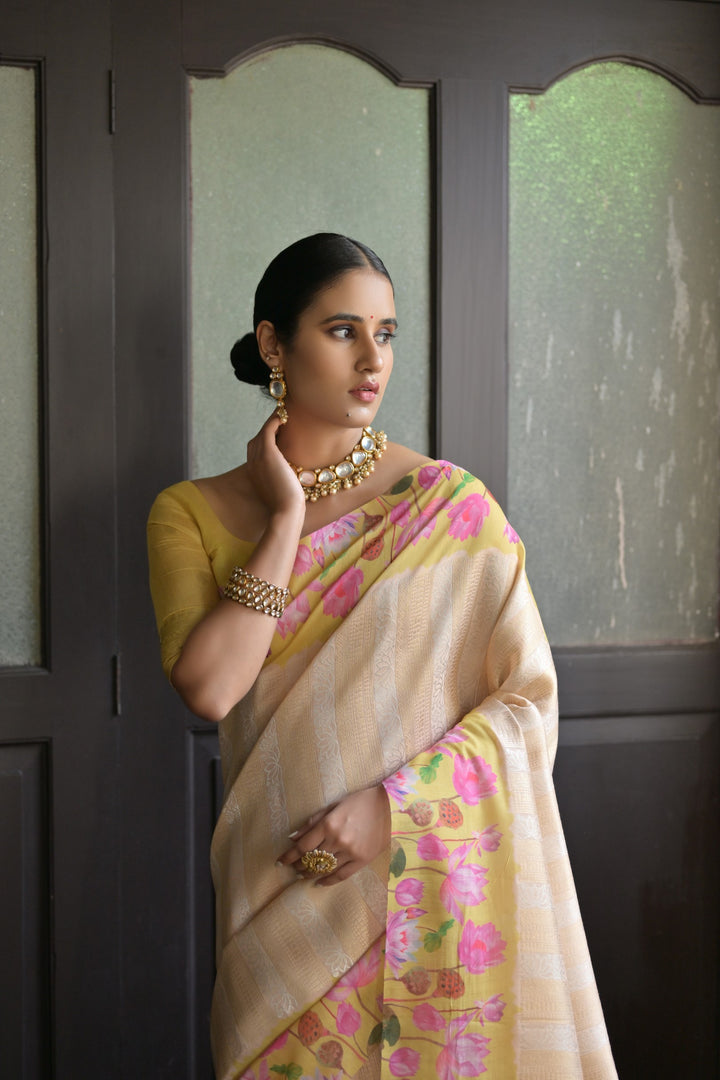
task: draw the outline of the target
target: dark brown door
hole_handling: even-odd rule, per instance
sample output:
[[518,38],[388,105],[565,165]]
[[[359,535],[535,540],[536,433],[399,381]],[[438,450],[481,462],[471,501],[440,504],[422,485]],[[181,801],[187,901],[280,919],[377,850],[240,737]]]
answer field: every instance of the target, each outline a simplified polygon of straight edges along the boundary
[[[634,1],[587,11],[560,3],[433,2],[252,4],[223,0],[185,0],[181,10],[156,10],[148,22],[144,7],[126,3],[115,20],[118,91],[117,151],[120,408],[121,532],[126,709],[123,767],[126,821],[135,805],[152,820],[134,836],[125,862],[127,914],[136,930],[124,954],[139,1019],[132,1061],[162,1075],[160,1062],[176,1052],[196,1078],[211,1076],[206,1027],[212,976],[211,901],[206,856],[219,787],[215,733],[187,715],[160,682],[145,587],[141,538],[142,519],[156,490],[186,473],[187,409],[186,254],[187,188],[187,74],[218,78],[256,52],[293,40],[337,44],[381,66],[403,82],[433,88],[435,116],[436,453],[476,470],[503,501],[507,490],[507,163],[508,89],[515,87],[542,89],[564,72],[598,57],[634,58],[683,81],[708,100],[720,97],[717,64],[720,12],[714,5]],[[561,651],[558,655],[563,719],[556,778],[580,899],[619,1070],[622,1077],[712,1076],[717,1058],[716,1008],[717,902],[718,649],[706,647]],[[152,1001],[188,1019],[183,1035],[141,1023]],[[482,326],[482,358],[476,358],[477,326]],[[189,980],[173,975],[184,964]]]
[[[206,1027],[212,974],[212,908],[207,853],[219,788],[215,731],[189,716],[162,680],[146,581],[144,521],[156,491],[187,473],[187,220],[187,75],[195,71],[219,78],[232,65],[280,42],[308,39],[349,49],[407,82],[432,87],[435,107],[436,452],[477,471],[503,502],[507,488],[507,119],[509,87],[541,88],[575,66],[603,56],[633,58],[682,80],[702,99],[720,101],[720,10],[716,4],[665,0],[632,0],[593,8],[516,0],[412,0],[251,4],[234,0],[173,0],[46,4],[38,2],[0,12],[2,62],[32,64],[38,81],[39,233],[43,527],[42,653],[39,662],[1,672],[0,789],[7,888],[0,891],[4,957],[0,1060],[8,1077],[211,1078]],[[557,655],[563,715],[556,781],[589,941],[621,1077],[712,1077],[717,1068],[717,913],[719,657],[715,646],[563,651]],[[483,326],[481,363],[475,350],[477,324]]]
[[[117,741],[120,727],[113,708],[112,659],[115,653],[115,527],[112,305],[112,160],[107,78],[111,64],[109,6],[95,0],[4,5],[0,11],[0,69],[6,80],[3,123],[2,169],[27,169],[28,185],[23,195],[2,205],[2,260],[12,285],[0,300],[5,335],[26,303],[31,331],[5,345],[2,358],[2,424],[33,435],[16,461],[14,445],[3,461],[6,521],[18,487],[30,517],[18,515],[3,532],[4,584],[2,589],[7,649],[0,677],[0,796],[2,885],[0,889],[0,1072],[9,1080],[116,1075],[120,1037],[119,893]],[[13,550],[30,560],[34,581],[22,589],[23,616],[12,606],[24,565],[14,578]],[[19,162],[10,148],[20,127],[24,133]],[[8,87],[25,84],[22,107]],[[25,242],[35,245],[37,259],[24,259]],[[19,395],[20,382],[33,392]]]
[[[127,8],[116,24],[119,126],[117,140],[120,402],[127,418],[121,422],[121,531],[128,605],[120,623],[126,658],[127,711],[123,765],[126,799],[152,808],[153,823],[136,838],[127,917],[136,923],[155,867],[166,864],[173,874],[152,881],[155,901],[125,955],[140,1002],[187,1009],[186,1041],[172,1031],[137,1030],[134,1062],[149,1065],[162,1037],[186,1061],[193,1077],[211,1076],[206,1033],[212,972],[211,903],[206,854],[219,787],[214,733],[185,714],[159,679],[144,584],[140,534],[143,516],[155,491],[186,470],[185,222],[187,214],[186,73],[220,78],[238,62],[278,42],[307,39],[348,48],[406,82],[433,87],[435,95],[437,454],[473,467],[503,500],[507,489],[506,427],[507,185],[508,89],[519,86],[540,89],[565,71],[599,56],[638,58],[718,100],[719,12],[708,4],[631,2],[588,13],[564,4],[395,2],[388,5],[327,3],[250,5],[221,0],[186,0],[180,13],[157,14],[149,24]],[[562,651],[558,654],[563,718],[556,779],[584,917],[621,1077],[713,1076],[717,1057],[716,1005],[717,901],[718,649],[709,647]],[[165,942],[164,961],[139,978],[157,935]],[[172,964],[184,964],[190,977],[169,1001]],[[481,364],[474,350],[475,326],[483,326]]]

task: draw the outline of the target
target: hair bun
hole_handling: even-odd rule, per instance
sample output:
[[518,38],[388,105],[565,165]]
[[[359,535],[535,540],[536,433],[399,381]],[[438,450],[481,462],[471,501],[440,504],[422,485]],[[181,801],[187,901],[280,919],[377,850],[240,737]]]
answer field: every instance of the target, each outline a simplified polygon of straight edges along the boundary
[[254,385],[264,386],[268,381],[269,371],[260,354],[256,338],[253,333],[248,333],[236,342],[231,351],[230,358],[237,380]]

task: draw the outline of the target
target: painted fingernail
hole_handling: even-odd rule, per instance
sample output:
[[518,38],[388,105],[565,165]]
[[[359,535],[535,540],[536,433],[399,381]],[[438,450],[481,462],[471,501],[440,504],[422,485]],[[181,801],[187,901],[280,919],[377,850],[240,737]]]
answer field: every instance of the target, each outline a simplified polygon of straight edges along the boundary
[[290,833],[288,838],[292,840],[296,838],[297,837],[299,833],[299,829],[291,833]]

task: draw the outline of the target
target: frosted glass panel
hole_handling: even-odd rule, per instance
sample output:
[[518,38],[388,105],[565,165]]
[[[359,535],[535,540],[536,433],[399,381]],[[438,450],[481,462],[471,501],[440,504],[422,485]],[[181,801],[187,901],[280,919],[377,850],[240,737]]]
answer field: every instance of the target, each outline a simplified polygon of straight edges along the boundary
[[259,389],[238,383],[228,360],[233,342],[251,329],[254,290],[268,262],[285,246],[304,235],[320,231],[340,232],[359,239],[377,251],[393,276],[400,329],[395,348],[395,368],[377,421],[392,439],[428,452],[430,393],[430,278],[429,103],[426,89],[398,88],[373,67],[343,51],[319,45],[291,45],[259,56],[220,79],[191,78],[192,286],[192,475],[202,475],[226,470],[244,460],[246,444],[272,410]]
[[38,408],[38,372],[35,123],[35,72],[31,69],[0,65],[0,376],[0,505],[0,570],[2,581],[2,601],[0,605],[0,666],[40,664],[41,658],[40,592]]
[[512,95],[510,130],[510,381],[509,512],[530,551],[530,575],[552,642],[559,645],[707,640],[717,636],[720,497],[720,386],[718,364],[720,328],[720,108],[697,105],[661,76],[627,64],[601,63],[570,75],[540,96]]

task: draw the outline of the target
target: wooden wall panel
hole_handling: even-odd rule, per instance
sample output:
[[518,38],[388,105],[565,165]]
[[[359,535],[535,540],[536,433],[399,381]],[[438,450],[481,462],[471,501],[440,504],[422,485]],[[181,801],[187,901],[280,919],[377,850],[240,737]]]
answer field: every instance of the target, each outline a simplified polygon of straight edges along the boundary
[[714,1077],[716,1063],[711,1057],[717,1018],[717,964],[718,856],[720,836],[716,781],[720,763],[720,716],[708,714],[572,720],[561,722],[560,746],[554,774],[557,794],[581,908],[620,1077]]
[[215,927],[215,906],[210,870],[209,852],[213,829],[222,804],[223,788],[216,726],[207,724],[189,729],[187,737],[189,792],[189,904],[188,968],[190,972],[188,1010],[188,1046],[189,1076],[194,1080],[214,1080],[209,1041],[209,1014],[215,971],[214,947]]
[[39,1080],[49,1076],[51,1039],[48,988],[50,975],[49,914],[49,879],[50,842],[48,821],[47,748],[45,742],[0,745],[0,864],[3,880],[0,896],[0,1002],[0,1072],[10,1080]]

